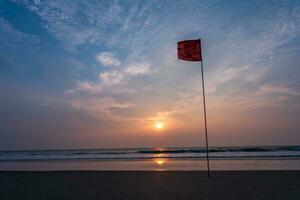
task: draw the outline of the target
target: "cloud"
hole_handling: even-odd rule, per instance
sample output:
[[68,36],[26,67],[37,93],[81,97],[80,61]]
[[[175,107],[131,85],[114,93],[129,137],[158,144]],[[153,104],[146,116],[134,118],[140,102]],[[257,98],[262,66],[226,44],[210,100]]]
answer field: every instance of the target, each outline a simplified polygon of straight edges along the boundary
[[103,42],[109,38],[109,32],[111,24],[118,25],[121,19],[120,14],[121,10],[117,2],[108,2],[104,3],[97,1],[83,3],[81,2],[72,2],[52,0],[53,1],[20,1],[19,4],[23,4],[32,11],[41,17],[43,27],[52,35],[61,42],[66,49],[72,52],[77,51],[79,46]]
[[[114,91],[115,94],[121,87],[125,88],[129,86],[128,81],[129,81],[135,77],[147,74],[151,72],[149,64],[141,63],[136,63],[123,68],[125,69],[113,70],[107,70],[100,73],[99,73],[97,81],[93,82],[85,81],[77,81],[77,84],[75,88],[66,90],[66,93],[73,94],[77,92],[81,92],[83,91],[91,93],[100,93],[105,91],[105,89]],[[117,86],[119,89],[115,90],[116,88]],[[132,90],[128,90],[126,91],[131,91],[132,93]]]
[[97,81],[93,82],[85,81],[78,81],[76,87],[66,90],[65,93],[68,102],[73,108],[78,109],[85,111],[90,114],[99,118],[103,117],[107,117],[108,119],[115,120],[126,119],[116,115],[112,114],[111,111],[112,108],[120,108],[124,109],[134,107],[136,103],[132,102],[124,101],[118,99],[118,95],[123,94],[131,94],[135,92],[135,90],[131,88],[130,83],[131,79],[145,74],[150,73],[150,65],[143,63],[136,63],[127,66],[123,69],[115,70],[107,70],[103,72],[99,73]]
[[111,113],[110,109],[115,108],[129,108],[134,106],[134,104],[127,102],[119,102],[115,99],[109,96],[106,97],[96,98],[71,99],[69,103],[70,103],[73,108],[84,111],[90,115],[100,119],[115,120],[120,120],[121,118]]
[[300,96],[300,91],[296,91],[298,90],[285,86],[279,85],[263,85],[261,88],[260,86],[259,93],[262,94],[266,95],[271,94],[276,94],[292,96]]
[[229,81],[233,80],[233,79],[242,75],[242,73],[244,73],[250,68],[247,66],[243,66],[245,67],[236,68],[230,67],[232,68],[227,68],[227,67],[223,69],[221,68],[219,68],[211,78],[207,85],[207,93],[211,93],[216,92],[216,91],[218,87],[219,86]]
[[134,64],[126,68],[124,69],[126,70],[124,70],[127,75],[132,76],[136,76],[145,74],[149,73],[150,69],[148,64]]
[[[93,98],[110,97],[116,101],[120,98],[120,94],[136,94],[129,102],[136,105],[139,97],[146,93],[142,88],[151,88],[150,96],[161,95],[160,91],[174,98],[168,103],[174,107],[165,110],[172,115],[183,112],[192,112],[192,108],[201,103],[201,96],[197,95],[201,90],[199,69],[190,63],[178,62],[176,58],[176,41],[183,39],[203,36],[203,46],[205,62],[205,74],[207,93],[210,101],[214,106],[217,101],[226,109],[230,108],[228,100],[234,96],[237,104],[243,101],[243,107],[247,107],[246,104],[257,105],[261,102],[270,100],[266,92],[272,89],[260,88],[275,81],[269,79],[277,65],[284,56],[279,50],[285,49],[287,45],[299,35],[299,12],[292,7],[287,9],[286,5],[265,7],[259,4],[254,8],[244,9],[243,4],[237,4],[236,8],[244,12],[241,16],[236,12],[225,12],[224,7],[215,2],[190,3],[182,2],[175,3],[147,1],[140,4],[122,3],[123,1],[72,3],[57,1],[49,1],[33,5],[28,2],[24,4],[41,17],[43,26],[70,51],[77,50],[82,46],[86,48],[93,46],[95,58],[101,65],[107,68],[100,72],[96,71],[91,79],[77,80],[74,87],[66,91],[74,99],[81,101],[88,101]],[[183,9],[197,14],[192,16],[179,12]],[[87,106],[92,105],[83,103],[79,105]],[[181,97],[176,96],[180,93],[185,95]],[[145,101],[143,106],[150,107]],[[122,57],[122,64],[118,57]],[[244,100],[247,96],[249,101]],[[236,107],[231,109],[240,110]]]
[[[39,50],[40,39],[38,36],[30,34],[25,33],[18,30],[11,24],[6,20],[0,17],[0,38],[1,46],[0,48],[1,52],[0,56],[2,56],[4,60],[10,61],[5,57],[17,56],[14,54],[16,51],[20,51],[22,50],[27,52],[22,52],[23,55],[19,57],[21,57],[33,51]],[[9,60],[13,62],[14,59]],[[3,56],[3,55],[8,54],[7,56]]]
[[108,72],[104,72],[99,74],[101,82],[102,83],[105,85],[110,86],[118,84],[121,84],[124,80],[124,76],[120,71],[115,70]]
[[113,53],[109,52],[101,52],[96,55],[96,60],[102,64],[104,66],[119,66],[121,64],[119,60]]

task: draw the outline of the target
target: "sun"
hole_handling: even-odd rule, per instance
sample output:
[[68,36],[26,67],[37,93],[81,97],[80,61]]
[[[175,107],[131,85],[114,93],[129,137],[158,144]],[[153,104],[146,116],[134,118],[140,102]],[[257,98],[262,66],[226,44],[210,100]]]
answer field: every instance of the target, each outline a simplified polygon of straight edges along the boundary
[[164,128],[164,124],[161,122],[156,122],[154,125],[155,128],[159,130]]

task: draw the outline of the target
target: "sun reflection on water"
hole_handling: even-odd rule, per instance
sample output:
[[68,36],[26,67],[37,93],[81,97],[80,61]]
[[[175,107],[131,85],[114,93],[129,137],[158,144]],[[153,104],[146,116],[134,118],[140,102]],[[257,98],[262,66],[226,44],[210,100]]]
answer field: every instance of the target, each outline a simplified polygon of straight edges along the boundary
[[166,165],[167,159],[163,158],[158,158],[154,159],[154,162],[160,167],[162,167]]

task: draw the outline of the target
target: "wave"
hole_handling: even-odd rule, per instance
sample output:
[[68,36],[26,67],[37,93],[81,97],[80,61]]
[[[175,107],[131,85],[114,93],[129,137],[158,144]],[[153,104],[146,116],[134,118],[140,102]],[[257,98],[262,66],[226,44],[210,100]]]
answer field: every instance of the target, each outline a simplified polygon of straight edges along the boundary
[[[187,159],[202,160],[206,160],[206,156],[161,156],[159,157],[151,156],[149,157],[120,157],[116,158],[116,157],[95,158],[59,158],[55,157],[49,158],[28,158],[4,159],[0,159],[0,162],[11,161],[68,161],[89,160],[95,160],[93,161],[102,160],[107,160],[105,161],[114,160],[145,160],[158,159],[156,158],[163,159]],[[211,161],[212,160],[241,160],[247,160],[272,159],[285,159],[300,158],[300,155],[283,155],[277,156],[273,155],[275,156],[210,156]]]
[[[291,146],[289,147],[244,147],[240,148],[234,147],[227,147],[223,148],[221,147],[213,148],[209,148],[209,152],[213,153],[222,152],[267,152],[286,151],[300,151],[300,147],[298,146]],[[173,149],[175,150],[169,149],[164,149],[154,150],[156,149],[144,150],[138,151],[138,153],[147,154],[161,154],[165,153],[169,154],[176,153],[205,153],[206,151],[207,150],[203,148],[201,149]]]
[[[112,159],[121,160],[140,159],[163,158],[171,158],[182,159],[187,158],[200,159],[205,158],[206,152],[205,148],[159,148],[147,149],[142,149],[97,149],[75,150],[53,150],[31,151],[4,151],[0,152],[0,161],[10,161],[33,160],[109,160],[114,160]],[[270,147],[213,147],[209,149],[210,157],[213,159],[242,159],[265,158],[300,158],[300,146],[276,146]]]

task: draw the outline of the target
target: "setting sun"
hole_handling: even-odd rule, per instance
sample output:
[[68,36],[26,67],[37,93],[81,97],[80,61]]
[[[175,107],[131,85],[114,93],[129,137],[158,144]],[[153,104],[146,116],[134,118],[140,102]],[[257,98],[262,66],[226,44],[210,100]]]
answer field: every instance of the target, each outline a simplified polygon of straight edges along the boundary
[[164,128],[164,124],[161,122],[156,122],[155,125],[154,125],[156,129],[163,129]]

